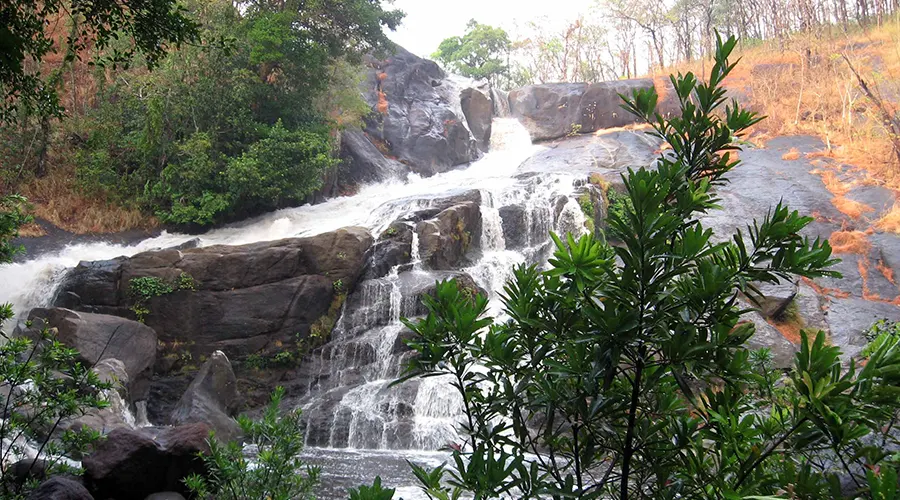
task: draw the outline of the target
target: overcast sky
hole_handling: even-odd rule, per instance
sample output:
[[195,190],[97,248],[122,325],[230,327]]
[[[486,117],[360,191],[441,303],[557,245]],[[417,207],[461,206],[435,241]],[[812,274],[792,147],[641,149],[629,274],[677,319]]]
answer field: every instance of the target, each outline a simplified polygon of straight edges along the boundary
[[400,28],[389,36],[397,43],[417,55],[428,56],[435,51],[442,40],[448,37],[464,34],[466,22],[473,18],[480,23],[503,27],[509,32],[511,37],[515,37],[515,23],[522,25],[529,21],[540,19],[543,22],[561,25],[565,22],[576,18],[581,14],[586,13],[595,0],[453,0],[394,0],[394,7],[405,11],[406,15]]

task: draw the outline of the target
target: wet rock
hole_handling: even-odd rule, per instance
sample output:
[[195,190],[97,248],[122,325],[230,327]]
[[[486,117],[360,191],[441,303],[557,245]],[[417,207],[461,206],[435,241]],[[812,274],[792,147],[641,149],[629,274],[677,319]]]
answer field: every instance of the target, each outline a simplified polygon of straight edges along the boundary
[[494,117],[505,118],[510,116],[509,96],[507,92],[491,86],[490,91],[490,95],[492,103]]
[[178,493],[174,492],[162,492],[149,495],[143,500],[185,500],[185,497]]
[[29,458],[20,460],[12,464],[6,469],[7,477],[10,480],[16,485],[21,486],[31,481],[41,482],[46,478],[48,469],[50,465],[47,461],[35,458]]
[[61,288],[54,302],[58,307],[73,308],[78,308],[83,305],[100,306],[117,306],[119,302],[119,292],[117,285],[121,272],[121,265],[125,258],[120,257],[115,259],[90,262],[81,262],[65,276],[65,286]]
[[[58,329],[58,341],[78,351],[81,362],[93,365],[109,358],[121,360],[127,374],[128,393],[133,401],[146,399],[149,389],[149,383],[155,361],[157,345],[157,334],[152,328],[132,320],[114,316],[81,312],[60,308],[35,308],[29,314],[29,320],[42,319],[49,327]],[[36,332],[26,334],[33,336]]]
[[539,242],[546,242],[549,232],[552,228],[551,224],[555,218],[551,213],[550,208],[545,206],[527,207],[519,204],[502,207],[498,210],[501,221],[501,226],[506,248],[515,250],[529,247]]
[[238,395],[236,378],[227,356],[220,351],[215,351],[204,364],[172,412],[170,421],[174,426],[200,422],[209,425],[219,439],[226,442],[238,439],[241,432],[239,426],[233,417],[238,406]]
[[[132,278],[153,277],[177,286],[184,274],[191,278],[194,290],[184,289],[152,298],[146,305],[150,312],[144,321],[158,333],[165,348],[163,355],[174,355],[180,359],[198,359],[220,349],[238,361],[249,354],[273,352],[278,343],[288,343],[309,334],[310,326],[328,311],[337,294],[352,290],[363,271],[373,239],[365,228],[347,228],[307,238],[297,238],[235,246],[214,246],[181,251],[169,250],[145,252],[121,261],[119,273],[107,273],[108,282],[76,280],[63,282],[62,289],[81,297],[97,297],[98,303],[115,305],[119,314],[130,315],[131,299],[109,290],[127,290]],[[118,358],[128,363],[127,358],[114,354]],[[134,400],[141,398],[132,391]],[[92,307],[83,303],[82,308]]]
[[802,320],[804,328],[815,332],[821,330],[829,334],[829,327],[825,317],[825,301],[810,285],[801,280],[798,285],[797,293],[793,300],[793,304],[800,319]]
[[502,207],[498,210],[500,216],[504,239],[506,244],[506,248],[511,249],[522,248],[527,244],[529,231],[526,208],[519,204]]
[[[400,317],[409,317],[421,315],[426,312],[422,298],[425,294],[433,295],[436,282],[452,279],[456,279],[462,287],[473,292],[487,293],[476,284],[471,276],[461,271],[415,272],[407,271],[399,274],[396,278],[369,280],[361,283],[357,290],[348,297],[342,324],[343,331],[351,337],[375,327],[386,325]],[[375,352],[361,345],[351,353],[344,353],[363,364],[370,357],[374,360]],[[394,304],[394,299],[398,299],[398,303]],[[326,344],[325,350],[331,348]],[[395,306],[400,310],[392,310]]]
[[409,263],[411,258],[413,233],[409,223],[394,222],[380,236],[374,246],[363,279],[372,279],[386,276],[393,267]]
[[437,270],[445,270],[457,268],[461,265],[468,251],[476,246],[480,236],[482,223],[480,205],[473,202],[464,202],[444,209],[433,218],[420,222],[415,226],[418,233],[421,259],[429,268]]
[[[602,129],[622,126],[635,123],[639,120],[633,115],[621,108],[622,101],[618,94],[629,96],[636,90],[655,87],[652,79],[635,79],[590,84],[580,83],[557,83],[532,85],[513,90],[509,94],[509,103],[511,115],[520,120],[529,132],[534,141],[555,139],[570,135],[593,132]],[[674,110],[674,104],[663,100],[661,110],[665,113]]]
[[[653,88],[655,85],[653,79],[633,79],[605,82],[591,83],[586,89],[580,101],[580,133],[588,133],[603,129],[628,125],[635,123],[639,121],[636,117],[621,107],[622,101],[620,94],[629,97],[637,90]],[[671,113],[677,109],[673,101],[662,98],[659,104],[660,111],[664,114]],[[673,95],[670,91],[668,95]]]
[[72,479],[61,476],[55,476],[42,483],[42,484],[28,495],[28,500],[94,500],[94,498],[84,485]]
[[177,250],[175,251],[183,250],[192,249],[200,247],[201,242],[200,238],[193,238],[178,245],[173,246],[166,249],[169,250]]
[[586,134],[544,144],[547,148],[536,153],[520,165],[518,169],[520,173],[542,174],[562,171],[587,178],[590,174],[599,174],[608,181],[620,181],[620,175],[630,167],[651,166],[655,160],[660,143],[658,139],[642,132],[630,131],[612,131],[601,135]]
[[118,359],[112,358],[105,358],[95,365],[92,369],[98,376],[101,381],[112,384],[112,389],[119,393],[122,398],[127,400],[128,396],[128,387],[129,377],[124,363]]
[[418,57],[398,46],[396,52],[385,60],[368,59],[367,64],[370,68],[364,98],[374,111],[366,120],[365,130],[371,141],[406,165],[412,171],[422,175],[432,175],[478,158],[479,154],[476,142],[465,125],[459,102],[461,88],[443,72],[436,63]]
[[85,480],[91,492],[98,498],[144,498],[159,491],[172,491],[184,494],[188,493],[182,479],[193,473],[204,473],[205,469],[197,453],[210,453],[207,442],[208,428],[205,424],[192,424],[163,430],[155,437],[148,431],[140,430],[118,429],[109,434],[105,440],[99,443],[91,454],[84,458],[82,462],[85,472]]
[[351,129],[341,133],[341,151],[340,156],[343,162],[344,169],[341,175],[341,180],[343,184],[355,185],[379,182],[398,177],[404,177],[407,170],[403,164],[395,160],[386,158],[370,140],[362,130],[356,129]]
[[763,283],[755,284],[761,296],[755,297],[758,306],[765,317],[770,318],[781,318],[797,294],[799,289],[799,280],[795,279],[788,281],[782,281],[776,284],[770,283]]
[[94,408],[88,409],[84,414],[74,418],[60,422],[59,431],[89,429],[105,435],[117,428],[135,428],[135,423],[128,401],[127,383],[129,379],[123,363],[116,359],[105,359],[92,368],[101,381],[110,382],[114,387],[102,391],[101,396],[109,405],[105,408],[100,409]]
[[766,321],[764,317],[756,312],[751,312],[742,316],[742,321],[748,321],[753,323],[755,327],[755,333],[748,341],[746,345],[750,349],[754,349],[769,348],[772,355],[774,366],[781,369],[789,368],[793,364],[794,356],[798,350],[797,346],[784,337],[780,331]]
[[491,130],[493,115],[493,104],[491,101],[489,85],[485,85],[485,89],[475,88],[469,88],[463,89],[460,95],[460,100],[462,111],[466,119],[469,129],[476,140],[478,146],[481,151],[487,152],[490,145]]
[[588,85],[584,83],[553,83],[549,84],[532,85],[511,91],[508,96],[511,115],[520,120],[531,136],[532,140],[536,141],[560,138],[571,132],[578,132],[577,126],[581,123],[580,103]]
[[890,321],[900,321],[900,307],[890,303],[868,301],[861,298],[850,297],[848,298],[832,298],[826,312],[826,318],[831,334],[831,340],[834,345],[841,347],[844,359],[857,356],[868,341],[864,334],[875,322],[881,319],[886,319]]

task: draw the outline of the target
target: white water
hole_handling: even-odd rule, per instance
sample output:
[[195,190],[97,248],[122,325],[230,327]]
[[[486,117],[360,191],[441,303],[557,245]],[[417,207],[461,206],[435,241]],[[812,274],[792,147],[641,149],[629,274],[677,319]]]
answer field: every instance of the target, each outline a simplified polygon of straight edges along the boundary
[[[200,247],[219,244],[236,245],[293,237],[314,235],[349,226],[365,226],[377,235],[399,216],[420,205],[427,198],[462,189],[478,188],[490,191],[500,191],[516,182],[512,177],[519,164],[540,149],[531,145],[527,132],[513,119],[501,119],[494,122],[494,151],[467,167],[426,178],[410,175],[407,182],[393,181],[365,186],[356,195],[336,198],[320,204],[284,209],[237,224],[214,230],[199,236]],[[65,271],[83,261],[105,260],[121,256],[130,256],[143,251],[175,246],[190,240],[196,236],[164,232],[160,236],[142,241],[134,245],[120,245],[101,242],[71,245],[28,261],[0,267],[0,303],[13,303],[16,313],[24,313],[32,308],[48,305]]]

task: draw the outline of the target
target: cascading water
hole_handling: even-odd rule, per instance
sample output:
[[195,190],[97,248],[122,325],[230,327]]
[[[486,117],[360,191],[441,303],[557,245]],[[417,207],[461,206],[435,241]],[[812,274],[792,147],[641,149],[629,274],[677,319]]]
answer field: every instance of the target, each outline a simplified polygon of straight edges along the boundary
[[[329,342],[306,359],[307,391],[297,402],[304,407],[308,445],[327,448],[436,450],[457,439],[456,430],[461,402],[445,380],[434,378],[411,381],[392,387],[390,383],[399,376],[408,353],[402,342],[406,330],[399,318],[424,315],[420,299],[438,280],[466,274],[491,296],[490,313],[500,314],[499,295],[515,264],[545,262],[550,246],[548,231],[584,232],[584,216],[574,197],[576,176],[563,172],[528,173],[519,171],[521,163],[543,148],[532,145],[527,131],[514,119],[502,118],[494,120],[491,153],[469,166],[427,178],[410,175],[406,182],[394,181],[363,187],[356,195],[333,199],[321,204],[280,210],[242,223],[214,230],[199,237],[199,246],[232,245],[318,234],[349,226],[364,226],[378,236],[396,221],[431,206],[433,201],[466,187],[480,193],[481,232],[478,246],[469,251],[467,266],[457,271],[431,271],[422,259],[418,233],[413,229],[409,264],[393,268],[383,277],[362,281],[346,303]],[[28,261],[0,267],[0,303],[12,302],[18,314],[50,303],[66,271],[80,261],[100,260],[183,244],[195,236],[166,233],[130,246],[97,243],[73,245]],[[146,425],[146,408],[136,408],[136,425]]]

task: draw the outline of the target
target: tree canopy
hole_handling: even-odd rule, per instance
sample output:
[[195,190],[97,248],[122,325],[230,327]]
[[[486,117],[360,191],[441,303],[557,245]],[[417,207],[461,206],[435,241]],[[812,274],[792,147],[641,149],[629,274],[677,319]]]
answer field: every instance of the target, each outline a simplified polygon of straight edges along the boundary
[[462,36],[451,37],[442,41],[438,49],[432,56],[463,76],[479,79],[487,79],[494,84],[499,84],[499,78],[508,74],[509,67],[508,62],[509,51],[511,47],[509,38],[505,30],[479,23],[473,19],[468,22],[466,33]]
[[[42,113],[59,113],[60,109],[53,78],[48,81],[41,73],[41,63],[48,54],[63,51],[66,63],[80,56],[83,50],[90,48],[104,52],[103,63],[126,64],[137,54],[141,54],[147,65],[153,66],[172,48],[197,38],[198,26],[174,0],[141,0],[128,2],[120,0],[46,0],[42,2],[11,0],[0,6],[0,122],[15,119],[16,105],[22,105]],[[64,47],[49,29],[52,22],[68,25]]]

